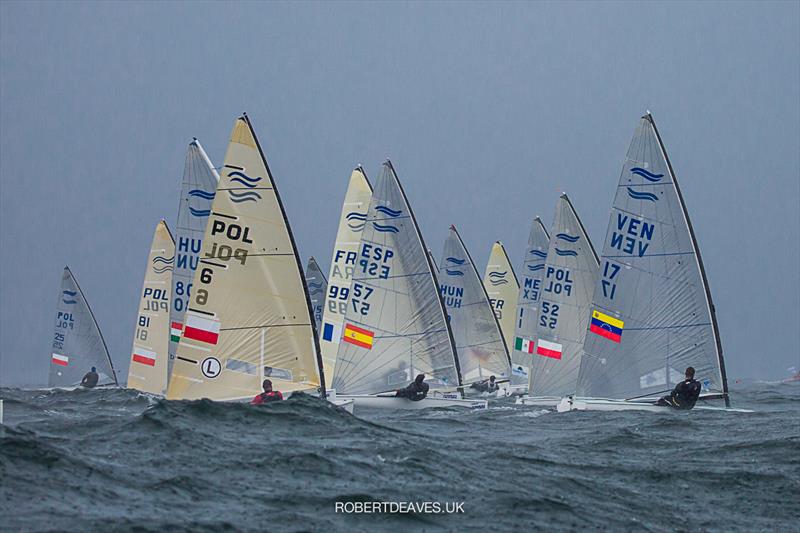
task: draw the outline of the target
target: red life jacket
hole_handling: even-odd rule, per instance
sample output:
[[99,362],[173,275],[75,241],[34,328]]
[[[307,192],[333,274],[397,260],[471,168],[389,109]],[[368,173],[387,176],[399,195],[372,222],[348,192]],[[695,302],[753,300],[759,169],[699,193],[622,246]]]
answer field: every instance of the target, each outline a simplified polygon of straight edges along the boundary
[[278,391],[271,391],[269,392],[261,393],[253,398],[250,404],[256,405],[260,405],[265,403],[269,403],[275,401],[279,401],[283,400],[282,392]]

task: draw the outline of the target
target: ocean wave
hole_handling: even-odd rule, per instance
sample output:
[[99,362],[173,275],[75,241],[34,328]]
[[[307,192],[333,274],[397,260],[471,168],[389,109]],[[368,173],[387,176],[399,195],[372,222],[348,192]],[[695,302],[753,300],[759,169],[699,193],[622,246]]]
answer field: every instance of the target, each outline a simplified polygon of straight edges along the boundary
[[445,268],[446,273],[451,276],[464,276],[464,272],[456,270],[446,269]]
[[528,253],[537,257],[543,258],[543,259],[547,257],[547,252],[538,250],[532,250]]
[[536,271],[543,270],[545,266],[544,264],[540,264],[536,265],[527,265],[527,269],[531,271]]
[[207,209],[203,210],[194,208],[190,206],[189,207],[190,214],[196,217],[207,217],[211,214],[211,210]]
[[174,260],[174,255],[168,258],[164,256],[157,256],[153,257],[152,262],[154,264],[160,263],[167,264],[172,264]]

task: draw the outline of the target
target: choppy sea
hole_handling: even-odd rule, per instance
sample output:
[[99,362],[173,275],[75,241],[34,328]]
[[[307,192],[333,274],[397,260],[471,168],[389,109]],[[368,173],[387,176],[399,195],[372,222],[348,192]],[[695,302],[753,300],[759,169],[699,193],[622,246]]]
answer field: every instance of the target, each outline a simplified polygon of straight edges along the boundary
[[[0,389],[4,404],[4,425],[0,426],[0,531],[205,531],[506,531],[616,530],[621,531],[797,531],[800,514],[800,384],[755,384],[733,389],[733,406],[754,409],[754,413],[706,412],[557,412],[515,405],[509,400],[496,400],[486,412],[445,409],[399,412],[357,411],[355,417],[316,398],[301,395],[267,406],[159,400],[130,390],[59,391]],[[413,508],[432,511],[457,509],[464,512],[411,512]],[[372,506],[370,513],[355,513],[359,506]]]

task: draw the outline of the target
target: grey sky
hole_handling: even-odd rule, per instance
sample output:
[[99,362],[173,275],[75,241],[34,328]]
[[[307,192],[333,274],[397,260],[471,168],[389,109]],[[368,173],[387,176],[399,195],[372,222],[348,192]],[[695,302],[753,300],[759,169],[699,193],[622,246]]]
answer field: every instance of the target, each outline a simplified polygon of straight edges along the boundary
[[450,223],[456,224],[476,263],[485,263],[493,240],[502,239],[515,263],[520,263],[532,216],[540,214],[549,226],[559,192],[567,191],[596,245],[600,248],[624,155],[640,114],[652,110],[681,184],[706,265],[718,315],[729,377],[783,378],[787,366],[800,366],[800,166],[800,3],[724,3],[340,4],[20,3],[0,2],[0,297],[0,384],[45,383],[58,285],[64,263],[71,266],[98,318],[121,377],[126,375],[140,287],[153,227],[161,216],[174,226],[185,148],[194,135],[219,165],[234,118],[243,110],[249,113],[278,183],[303,259],[314,254],[327,271],[341,201],[351,168],[361,161],[372,178],[385,157],[391,156],[430,246],[438,256]]

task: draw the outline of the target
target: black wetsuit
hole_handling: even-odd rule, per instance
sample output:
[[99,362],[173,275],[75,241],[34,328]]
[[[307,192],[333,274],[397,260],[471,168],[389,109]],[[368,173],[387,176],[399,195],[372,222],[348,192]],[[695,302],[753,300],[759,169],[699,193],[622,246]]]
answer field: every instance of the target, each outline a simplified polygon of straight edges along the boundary
[[418,401],[423,399],[426,397],[429,390],[429,385],[423,382],[419,383],[415,381],[405,388],[401,389],[396,392],[396,397],[402,397],[414,401]]
[[482,381],[474,383],[469,387],[477,390],[481,392],[486,392],[491,393],[495,392],[500,388],[496,380],[493,384],[490,380],[484,380]]
[[658,400],[657,405],[668,406],[678,409],[689,410],[693,408],[700,394],[702,388],[700,382],[694,379],[687,379],[677,385],[669,396],[665,396]]
[[89,371],[83,378],[81,382],[81,386],[88,388],[94,388],[97,384],[99,379],[99,375],[95,372]]

